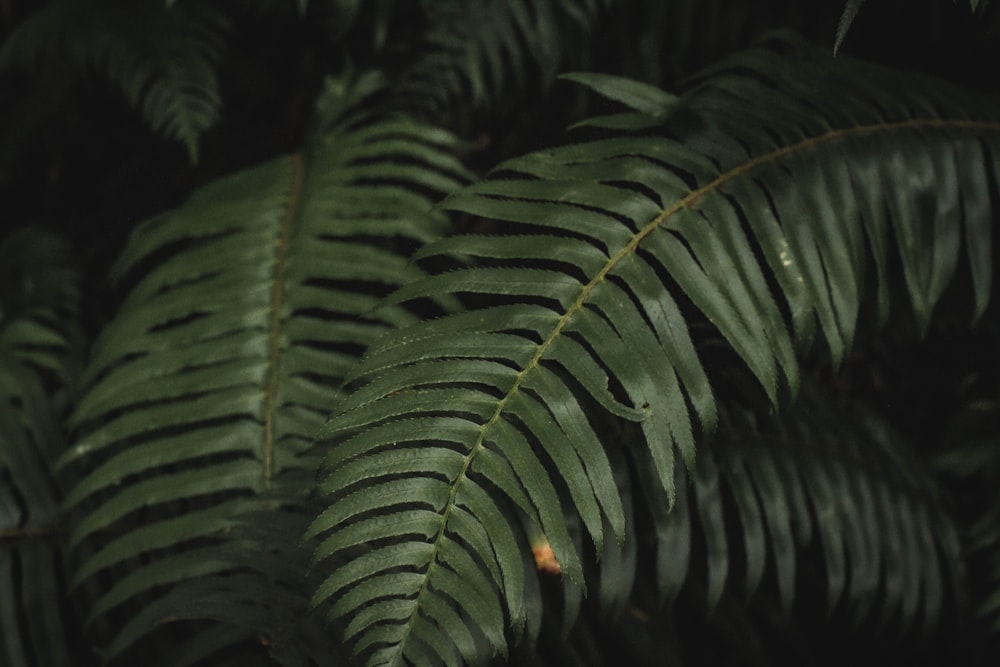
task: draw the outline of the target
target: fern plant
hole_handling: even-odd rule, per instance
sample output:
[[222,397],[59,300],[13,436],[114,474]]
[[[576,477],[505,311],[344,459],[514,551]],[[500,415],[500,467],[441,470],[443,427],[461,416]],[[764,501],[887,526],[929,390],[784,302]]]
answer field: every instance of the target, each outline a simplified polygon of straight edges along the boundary
[[[241,515],[295,503],[310,482],[310,438],[337,395],[337,388],[355,355],[351,350],[374,337],[380,329],[407,321],[406,310],[370,314],[380,293],[395,287],[415,271],[397,251],[377,245],[379,239],[401,244],[424,241],[440,232],[443,216],[431,214],[426,192],[453,190],[464,171],[446,152],[448,137],[401,119],[373,122],[356,106],[374,92],[378,79],[369,75],[358,80],[332,81],[319,101],[315,134],[307,151],[234,174],[198,192],[179,210],[145,224],[113,272],[135,283],[117,316],[94,345],[85,393],[71,418],[78,439],[62,458],[65,466],[84,469],[65,502],[85,514],[75,526],[70,545],[92,542],[101,546],[81,560],[74,584],[114,571],[115,585],[94,603],[93,614],[110,614],[147,593],[153,596],[131,620],[108,651],[115,655],[165,616],[187,617],[198,597],[157,595],[156,588],[230,570],[235,564],[215,554],[214,542],[232,532]],[[205,266],[205,257],[243,257],[224,266]],[[300,537],[293,532],[281,541],[291,546]],[[370,284],[371,295],[359,290],[358,282]],[[186,609],[171,610],[181,597]],[[248,621],[229,619],[237,627]],[[122,487],[123,476],[134,481]]]
[[[774,405],[799,389],[798,357],[822,342],[836,366],[853,340],[866,282],[872,285],[877,317],[886,318],[889,306],[887,238],[899,239],[902,281],[921,330],[963,257],[970,270],[976,316],[986,307],[992,275],[988,245],[963,241],[989,234],[992,185],[982,177],[992,168],[996,124],[982,104],[973,109],[956,90],[917,105],[877,94],[887,75],[796,53],[796,69],[777,82],[759,83],[775,65],[773,52],[762,49],[720,65],[680,100],[613,80],[585,78],[599,91],[628,102],[640,113],[604,125],[695,127],[678,138],[616,137],[537,153],[502,164],[495,177],[452,195],[444,207],[509,224],[502,235],[452,237],[421,250],[417,257],[449,255],[474,265],[422,279],[398,291],[392,299],[471,294],[480,302],[462,313],[401,328],[374,342],[353,376],[369,381],[347,397],[324,432],[344,439],[333,451],[322,487],[332,500],[309,534],[328,534],[317,554],[327,558],[362,541],[372,547],[336,570],[318,594],[325,600],[351,585],[374,588],[357,606],[400,577],[385,572],[414,568],[389,599],[357,611],[358,648],[385,645],[371,660],[425,662],[428,645],[449,663],[456,652],[473,661],[476,646],[455,629],[461,621],[503,651],[501,607],[516,633],[524,623],[522,556],[514,536],[520,520],[488,497],[495,489],[523,513],[554,552],[566,580],[583,585],[580,557],[562,515],[571,506],[599,553],[607,540],[623,538],[625,521],[613,474],[592,414],[597,410],[638,423],[649,459],[669,507],[675,494],[674,448],[688,466],[694,465],[696,434],[715,430],[718,401],[686,321],[699,317],[727,344]],[[808,80],[818,100],[838,90],[842,104],[820,115],[799,98]],[[449,602],[469,586],[482,597],[467,606],[468,619],[453,618]],[[928,152],[905,156],[884,137],[912,135]],[[892,177],[905,162],[911,175],[905,191],[894,190]],[[843,95],[846,78],[867,84],[852,96]],[[927,82],[907,79],[904,90],[930,92]],[[775,302],[769,282],[779,287],[783,303]],[[868,257],[875,268],[865,282]]]
[[[834,24],[817,41],[778,31],[711,63],[681,45],[644,44],[657,63],[615,51],[637,15],[649,15],[645,40],[677,18],[712,14],[681,0],[656,10],[634,1],[526,3],[139,3],[54,3],[23,17],[0,47],[0,64],[33,64],[58,49],[117,82],[145,122],[211,165],[163,167],[192,187],[169,211],[156,210],[118,239],[64,226],[65,239],[31,225],[5,238],[0,313],[0,654],[9,665],[406,664],[777,664],[853,660],[868,643],[882,660],[986,662],[995,644],[997,585],[994,421],[995,357],[976,353],[996,346],[992,228],[999,196],[1000,102],[946,81],[832,54]],[[260,72],[239,60],[245,35],[275,34],[292,24],[316,42],[280,44],[322,73],[286,107],[299,148],[253,164],[224,153],[241,128],[225,98]],[[757,12],[735,12],[721,36],[801,18],[777,2]],[[937,343],[948,349],[946,369],[908,369],[903,354]],[[573,124],[567,135],[525,130],[525,120]]]

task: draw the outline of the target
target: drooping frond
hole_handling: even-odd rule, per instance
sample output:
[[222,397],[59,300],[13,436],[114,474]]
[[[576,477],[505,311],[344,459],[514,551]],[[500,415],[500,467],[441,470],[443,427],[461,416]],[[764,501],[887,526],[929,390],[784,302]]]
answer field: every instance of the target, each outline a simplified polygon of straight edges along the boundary
[[243,664],[249,659],[266,655],[270,664],[292,667],[346,663],[348,655],[323,621],[322,609],[311,608],[310,593],[319,585],[318,574],[310,569],[310,553],[300,539],[314,514],[300,497],[296,498],[287,476],[278,480],[282,486],[281,493],[259,495],[258,508],[236,516],[224,542],[196,554],[219,564],[219,571],[180,582],[153,604],[140,610],[125,632],[140,632],[165,618],[189,623],[192,629],[178,645],[166,650],[162,663],[176,667],[209,663],[218,664],[223,657],[235,664]]
[[[748,600],[755,594],[769,569],[778,590],[768,592],[778,598],[786,615],[791,611],[799,586],[797,555],[816,545],[823,557],[828,611],[840,608],[859,624],[877,613],[882,625],[895,618],[902,630],[922,622],[932,628],[942,610],[945,598],[955,591],[961,563],[957,528],[941,504],[942,493],[919,460],[883,420],[861,407],[836,405],[829,397],[808,395],[786,413],[758,425],[753,417],[733,411],[711,443],[702,448],[687,487],[672,512],[653,511],[658,539],[657,569],[662,596],[672,600],[691,576],[703,577],[707,610],[713,610],[734,578]],[[636,469],[651,500],[662,494],[641,458]],[[649,504],[663,508],[666,497]],[[704,541],[702,549],[694,546],[699,534]],[[705,554],[699,564],[694,553]]]
[[971,575],[970,580],[982,583],[966,593],[971,600],[974,613],[992,636],[992,647],[994,651],[1000,646],[1000,496],[996,493],[1000,479],[1000,401],[997,396],[997,390],[994,386],[990,396],[970,399],[954,418],[943,437],[946,447],[935,462],[939,471],[948,483],[954,487],[965,514],[969,519],[962,532],[964,550]]
[[[721,0],[674,0],[652,4],[644,0],[533,0],[515,3],[498,0],[474,0],[470,2],[431,0],[423,3],[428,25],[423,56],[403,73],[398,89],[404,105],[437,118],[444,114],[456,114],[455,123],[465,124],[479,112],[519,117],[534,104],[524,105],[525,98],[545,100],[555,76],[560,72],[601,67],[648,82],[670,84],[747,45],[761,32],[783,26],[804,26],[810,11],[794,0],[759,0],[751,5]],[[553,107],[576,106],[568,88],[551,98]]]
[[[195,192],[180,208],[139,226],[112,272],[116,281],[131,287],[116,317],[96,342],[85,378],[88,387],[72,418],[79,435],[63,463],[86,473],[70,492],[66,503],[81,512],[70,542],[83,554],[73,585],[111,583],[92,611],[93,619],[120,629],[107,653],[114,656],[168,618],[214,618],[221,576],[268,581],[267,573],[235,571],[230,540],[248,541],[239,527],[265,509],[294,512],[312,482],[311,438],[337,398],[342,377],[374,335],[414,318],[401,307],[374,311],[382,296],[420,272],[405,259],[409,247],[440,235],[448,219],[430,211],[434,198],[455,188],[464,171],[452,157],[450,136],[400,117],[381,117],[358,106],[380,88],[377,76],[332,80],[318,103],[315,135],[304,153],[283,157],[221,179]],[[223,647],[227,640],[272,643],[251,633],[253,608],[232,603],[231,627],[198,636]],[[257,548],[278,551],[295,546],[263,535]],[[275,600],[287,598],[286,580],[273,574]],[[175,612],[178,586],[185,586],[184,612]],[[310,591],[295,591],[307,607]]]
[[912,313],[922,329],[956,274],[969,278],[976,315],[987,305],[991,282],[990,230],[1000,132],[1000,106],[943,84],[863,65],[779,39],[721,64],[697,81],[659,128],[531,154],[502,165],[491,179],[468,187],[447,200],[447,209],[480,218],[493,235],[451,237],[420,251],[419,258],[454,259],[461,267],[404,286],[393,301],[455,294],[470,304],[468,312],[416,323],[379,339],[353,374],[358,384],[324,430],[336,443],[322,483],[330,503],[311,528],[319,559],[346,559],[319,591],[317,599],[337,599],[334,612],[347,620],[347,634],[371,664],[477,659],[483,646],[506,650],[505,622],[516,634],[525,622],[523,522],[542,533],[567,580],[582,585],[581,562],[563,512],[576,514],[598,551],[624,533],[624,513],[598,423],[608,415],[638,422],[657,484],[674,496],[674,449],[692,466],[697,434],[715,428],[717,399],[704,340],[720,338],[775,404],[798,390],[800,354],[814,351],[821,339],[836,365],[852,342],[863,300],[873,300],[880,322],[893,310]]
[[508,2],[501,0],[478,0],[463,2],[433,0],[421,3],[429,23],[424,54],[403,74],[399,93],[411,106],[435,117],[450,110],[489,109],[501,106],[506,92],[513,88],[523,94],[533,81],[539,90],[552,81],[579,42],[574,42],[572,35],[584,36],[592,30],[599,10],[609,0],[588,0]]
[[[833,50],[835,54],[842,44],[861,7],[867,0],[846,0],[844,9],[839,20],[836,32]],[[989,5],[989,0],[968,0],[969,6],[972,12],[978,12],[985,9]]]
[[221,101],[217,73],[228,25],[224,16],[209,3],[182,3],[168,8],[162,0],[137,0],[126,2],[111,0],[65,0],[49,4],[26,19],[6,40],[0,51],[0,68],[16,66],[36,68],[43,63],[57,65],[63,62],[96,70],[121,91],[130,105],[138,109],[153,130],[184,145],[192,161],[197,161],[200,136],[218,120]]
[[[749,46],[760,33],[782,27],[809,29],[809,17],[817,15],[814,4],[806,5],[795,0],[758,0],[752,3],[732,2],[728,0],[672,0],[668,2],[650,3],[643,0],[614,0],[608,12],[601,19],[597,33],[602,49],[607,49],[608,57],[593,64],[606,68],[609,61],[614,63],[614,70],[603,70],[662,86],[671,87],[677,82],[724,57]],[[573,67],[592,67],[585,63]]]
[[68,249],[62,240],[29,228],[9,236],[0,246],[0,399],[0,662],[11,667],[60,667],[72,662],[75,617],[71,614],[64,594],[63,551],[65,528],[59,506],[63,491],[53,472],[53,463],[66,444],[59,425],[67,398],[66,385],[73,371],[71,348],[66,324],[75,318],[77,284],[68,260]]
[[[733,642],[752,664],[807,662],[818,654],[808,629],[825,628],[820,637],[842,631],[845,644],[862,647],[876,638],[921,637],[933,642],[961,608],[962,586],[967,576],[955,523],[941,488],[919,456],[883,419],[862,405],[809,388],[800,401],[778,415],[755,415],[743,408],[724,407],[717,433],[701,447],[694,471],[678,470],[678,499],[672,511],[642,449],[632,449],[635,460],[612,456],[628,518],[624,550],[606,545],[591,596],[580,605],[577,623],[562,647],[563,629],[548,621],[534,647],[519,647],[518,653],[543,652],[542,661],[564,652],[569,664],[602,665],[617,660],[643,665],[653,654],[663,664],[682,664],[685,650],[703,651],[706,643]],[[628,445],[636,435],[634,427],[607,438]],[[892,652],[904,649],[890,638]],[[979,461],[966,459],[971,470]]]

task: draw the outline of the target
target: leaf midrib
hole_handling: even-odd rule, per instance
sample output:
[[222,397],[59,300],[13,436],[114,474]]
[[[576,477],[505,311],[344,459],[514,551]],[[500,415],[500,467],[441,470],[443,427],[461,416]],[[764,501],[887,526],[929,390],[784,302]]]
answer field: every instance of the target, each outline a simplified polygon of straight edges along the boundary
[[[635,252],[640,243],[666,221],[684,208],[695,209],[698,203],[705,195],[718,190],[727,183],[765,164],[775,162],[793,153],[810,149],[821,144],[852,135],[861,135],[881,130],[885,131],[926,127],[1000,130],[1000,123],[973,121],[951,121],[933,119],[929,120],[916,120],[861,126],[831,131],[773,151],[748,161],[722,174],[707,184],[692,191],[673,205],[662,212],[643,228],[634,234],[631,240],[610,258],[594,278],[583,287],[578,298],[557,321],[549,335],[540,343],[534,355],[518,374],[511,388],[498,403],[496,413],[483,425],[483,431],[476,445],[481,446],[486,432],[498,421],[506,405],[520,389],[526,375],[537,366],[548,349],[552,345],[575,314],[581,310],[592,292],[621,261]],[[468,466],[464,466],[459,475],[464,474]]]
[[283,356],[282,335],[284,320],[282,313],[285,295],[285,284],[292,233],[300,206],[305,175],[304,160],[300,154],[291,155],[292,180],[287,206],[280,223],[276,242],[275,261],[271,281],[271,294],[268,318],[268,341],[267,370],[265,384],[263,445],[262,450],[262,476],[265,488],[270,488],[274,472],[275,429],[280,379],[280,367]]
[[482,426],[478,437],[466,457],[450,488],[449,496],[441,516],[441,525],[434,539],[428,567],[413,606],[413,610],[406,624],[406,630],[399,642],[400,651],[394,655],[394,663],[402,658],[404,646],[412,629],[414,617],[421,607],[420,601],[426,592],[431,573],[437,563],[437,557],[461,484],[467,479],[467,471],[482,448],[489,431],[501,418],[507,404],[516,397],[527,375],[538,366],[550,346],[554,343],[576,313],[581,310],[592,292],[620,262],[635,252],[641,242],[665,222],[684,208],[695,209],[699,201],[708,194],[717,191],[729,182],[745,175],[763,165],[776,162],[794,153],[809,150],[819,145],[843,138],[877,132],[924,128],[952,128],[1000,131],[1000,123],[967,120],[917,119],[913,120],[859,126],[834,130],[770,152],[752,159],[720,175],[705,185],[692,191],[655,217],[651,222],[634,234],[630,242],[609,258],[603,268],[582,288],[579,296],[554,325],[552,330],[539,345],[534,355],[516,376],[511,387],[498,402],[495,412]]

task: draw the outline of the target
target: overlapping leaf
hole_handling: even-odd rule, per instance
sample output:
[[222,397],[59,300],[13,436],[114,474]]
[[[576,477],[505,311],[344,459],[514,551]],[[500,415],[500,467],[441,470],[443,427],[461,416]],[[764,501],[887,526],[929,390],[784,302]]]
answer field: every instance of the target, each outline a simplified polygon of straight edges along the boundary
[[[942,84],[833,58],[781,40],[722,63],[696,82],[658,132],[626,135],[531,154],[502,165],[492,179],[466,188],[446,202],[448,209],[491,221],[492,236],[460,236],[431,245],[419,257],[458,259],[461,267],[403,287],[395,301],[455,294],[470,303],[468,312],[415,324],[381,338],[354,373],[359,385],[325,429],[337,442],[323,484],[331,505],[313,524],[318,559],[347,559],[318,592],[317,599],[338,599],[334,612],[348,619],[347,632],[371,664],[476,661],[485,645],[501,652],[507,647],[503,620],[517,635],[525,620],[522,522],[532,525],[551,546],[566,578],[580,585],[580,560],[562,513],[575,512],[598,551],[624,532],[623,510],[598,424],[605,414],[638,422],[657,483],[673,497],[675,448],[691,466],[697,434],[715,428],[717,399],[698,342],[706,336],[721,338],[774,403],[797,392],[800,354],[823,342],[837,364],[853,340],[862,301],[871,298],[882,321],[893,309],[911,311],[922,328],[960,268],[971,284],[975,316],[985,308],[991,284],[990,230],[1000,126],[998,104]],[[905,296],[895,299],[890,278],[905,284]]]
[[[915,456],[884,421],[864,409],[836,405],[829,397],[809,395],[784,414],[758,426],[753,419],[735,412],[711,445],[702,449],[686,490],[672,513],[655,513],[658,541],[658,569],[662,594],[671,600],[691,576],[703,577],[709,611],[716,607],[729,582],[737,578],[747,599],[756,592],[769,569],[777,586],[775,593],[786,614],[791,610],[799,587],[797,554],[816,544],[823,556],[828,609],[844,609],[859,623],[878,612],[881,625],[893,619],[905,627],[922,622],[932,628],[959,579],[960,549],[955,521],[943,510],[942,494]],[[662,506],[666,500],[649,475],[643,483],[652,505]],[[704,536],[704,551],[695,548],[696,534]],[[702,563],[695,562],[694,553],[706,553]],[[639,464],[639,478],[643,478],[644,465]]]
[[64,592],[63,549],[66,531],[60,508],[62,485],[53,473],[53,463],[65,445],[65,437],[59,425],[67,398],[66,388],[74,369],[69,338],[78,305],[77,284],[65,242],[49,234],[28,228],[8,236],[0,246],[0,274],[4,280],[0,292],[0,662],[11,667],[60,667],[71,662],[74,618]]
[[[58,584],[65,579],[62,570],[62,527],[59,510],[60,491],[51,474],[51,459],[64,441],[56,426],[57,416],[49,404],[42,381],[33,371],[6,357],[0,365],[0,583],[0,646],[3,663],[16,667],[38,664],[55,667],[69,662],[68,638],[73,632],[65,626],[64,593]],[[55,333],[36,323],[22,322],[4,326],[0,332],[0,345],[5,356],[20,336],[30,337],[33,342],[44,341],[49,345],[63,343]]]
[[201,135],[218,120],[221,103],[217,72],[224,45],[222,37],[228,29],[228,20],[208,3],[188,3],[168,8],[162,0],[138,0],[134,2],[115,2],[107,0],[72,0],[52,3],[30,16],[5,42],[0,52],[0,66],[18,65],[35,67],[58,54],[77,67],[91,67],[108,78],[124,95],[129,104],[138,109],[153,130],[184,144],[192,161],[197,161]]
[[424,53],[407,72],[400,87],[400,96],[412,100],[413,106],[430,114],[442,114],[457,109],[467,112],[470,106],[475,110],[495,109],[502,104],[508,91],[540,90],[551,83],[559,69],[580,45],[579,37],[592,31],[599,10],[608,0],[571,0],[564,2],[541,0],[513,3],[494,0],[478,0],[471,2],[435,1],[422,3],[430,21]]
[[[626,506],[628,534],[625,550],[605,549],[595,592],[584,604],[569,640],[574,664],[605,664],[609,655],[667,655],[682,649],[690,635],[675,625],[695,623],[750,648],[760,661],[805,658],[816,653],[813,643],[754,641],[791,624],[798,633],[813,627],[836,628],[848,623],[858,634],[843,639],[865,647],[865,628],[884,638],[909,631],[932,639],[954,619],[956,597],[968,575],[949,503],[924,461],[883,419],[862,405],[807,387],[798,402],[777,415],[754,415],[744,408],[724,407],[717,433],[702,445],[693,471],[678,470],[678,499],[672,511],[642,449],[633,450],[634,459],[614,458]],[[955,457],[972,470],[982,461],[964,450]],[[627,445],[635,438],[635,428],[629,427],[611,438]],[[705,630],[700,630],[696,644],[704,645]]]
[[997,495],[996,490],[1000,474],[1000,442],[996,436],[1000,427],[1000,405],[995,386],[987,397],[969,396],[964,406],[953,418],[943,439],[946,445],[935,461],[938,470],[952,487],[960,490],[959,496],[968,517],[962,532],[963,546],[970,573],[969,580],[979,582],[974,589],[968,591],[976,615],[992,635],[991,647],[996,647],[1000,638],[1000,499]]
[[[273,554],[249,562],[250,574],[235,571],[231,539],[248,546],[245,553],[285,550],[290,565],[298,535],[246,537],[244,514],[295,507],[311,483],[312,464],[308,454],[312,435],[336,400],[342,378],[364,346],[382,330],[413,318],[401,307],[373,312],[382,295],[420,272],[399,251],[440,234],[447,219],[431,211],[431,196],[453,189],[464,172],[450,155],[451,137],[401,118],[379,118],[357,106],[379,87],[376,76],[331,81],[318,106],[315,137],[304,153],[279,158],[221,179],[195,192],[180,208],[139,226],[114,269],[114,277],[132,286],[117,315],[96,343],[86,377],[88,388],[72,418],[79,436],[63,462],[86,473],[66,501],[81,512],[71,544],[94,546],[75,572],[74,583],[111,581],[92,617],[119,629],[108,655],[115,655],[167,618],[218,618],[219,577],[253,578],[273,582],[275,600],[298,594],[306,608],[311,590],[289,592],[288,579],[266,568],[282,559]],[[253,605],[243,603],[244,617],[233,614],[230,627],[197,639],[216,644],[233,633],[261,646],[252,630]],[[229,591],[245,597],[248,589],[230,583]],[[260,594],[250,598],[269,608]],[[230,611],[241,607],[229,598]]]

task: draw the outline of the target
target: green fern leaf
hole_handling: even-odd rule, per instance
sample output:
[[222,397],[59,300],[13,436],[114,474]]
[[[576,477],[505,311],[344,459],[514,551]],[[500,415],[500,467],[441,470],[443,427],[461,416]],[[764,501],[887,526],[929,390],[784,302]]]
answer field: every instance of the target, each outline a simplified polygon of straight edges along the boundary
[[654,118],[669,110],[676,100],[676,96],[667,93],[653,86],[621,77],[595,73],[580,72],[563,74],[560,78],[587,86],[605,98],[619,102],[634,109],[639,112]]
[[34,67],[59,55],[75,66],[96,69],[119,89],[132,107],[138,109],[153,130],[184,145],[192,162],[198,161],[200,137],[218,120],[221,103],[217,71],[223,48],[223,37],[229,28],[226,18],[214,8],[205,4],[188,3],[169,8],[157,0],[122,3],[103,0],[68,0],[50,4],[33,14],[8,37],[0,50],[0,67]]
[[[62,464],[85,472],[66,500],[83,514],[71,537],[73,545],[95,545],[93,554],[84,554],[73,581],[78,585],[113,574],[115,583],[94,606],[94,617],[121,627],[107,653],[114,656],[168,618],[213,618],[200,594],[217,598],[228,573],[261,567],[256,562],[234,561],[228,546],[252,512],[271,507],[277,512],[301,512],[312,470],[311,437],[338,396],[340,382],[366,343],[387,328],[414,319],[404,308],[375,310],[381,296],[419,273],[392,245],[405,246],[440,234],[448,220],[431,211],[430,193],[454,189],[465,172],[449,154],[453,142],[445,135],[401,118],[381,118],[357,110],[378,84],[371,74],[354,82],[332,81],[319,105],[316,137],[306,151],[233,174],[198,190],[178,209],[139,226],[112,272],[118,282],[133,285],[115,318],[96,343],[85,378],[88,387],[72,418],[79,435]],[[142,615],[122,616],[144,599]],[[297,591],[305,611],[311,590]],[[262,537],[256,551],[278,547]]]
[[[989,232],[1000,114],[995,104],[942,84],[862,65],[781,40],[713,67],[678,103],[685,112],[667,136],[620,136],[533,154],[504,163],[492,179],[470,186],[446,200],[447,209],[493,221],[494,238],[456,237],[422,250],[421,257],[455,258],[462,267],[409,284],[392,301],[453,295],[472,305],[470,312],[415,324],[383,336],[351,375],[360,383],[324,430],[336,442],[323,488],[330,504],[309,532],[323,538],[316,559],[347,559],[316,596],[318,602],[383,574],[412,571],[423,578],[417,591],[385,589],[377,604],[348,611],[350,633],[371,664],[419,661],[430,649],[446,662],[480,660],[438,603],[451,600],[438,580],[458,573],[474,588],[506,603],[507,621],[516,633],[523,625],[521,566],[508,545],[525,519],[541,533],[570,582],[581,584],[580,557],[563,519],[564,511],[579,516],[592,542],[601,550],[606,526],[621,540],[623,510],[611,467],[595,422],[595,404],[638,422],[656,482],[672,503],[675,485],[674,448],[693,466],[696,436],[716,426],[716,398],[689,323],[725,340],[774,404],[797,392],[800,354],[811,351],[820,334],[833,361],[839,363],[853,339],[862,300],[873,290],[884,319],[889,310],[888,268],[898,257],[909,303],[922,330],[962,261],[970,270],[977,316],[989,298],[991,275]],[[359,550],[345,538],[354,522],[420,509],[438,515],[437,530],[388,534]],[[448,454],[456,463],[429,474],[423,464],[385,475],[370,489],[364,476],[395,459]],[[451,520],[459,508],[468,512],[491,541],[486,551]],[[473,567],[457,568],[443,555],[458,548],[474,552]],[[913,580],[893,582],[906,614],[912,612]],[[489,634],[500,631],[463,616],[462,628]],[[726,580],[720,563],[711,589],[716,596]],[[435,402],[425,391],[458,390]],[[718,526],[719,518],[706,514],[700,520]],[[829,551],[831,572],[841,562]]]
[[544,88],[550,84],[573,48],[572,35],[590,33],[600,8],[607,4],[606,0],[571,0],[567,2],[544,0],[516,3],[488,0],[470,3],[437,1],[422,3],[430,27],[425,37],[427,44],[423,56],[406,73],[399,88],[400,97],[411,102],[413,107],[433,117],[451,110],[468,108],[469,104],[476,110],[495,108],[502,103],[507,90],[526,90],[537,79]]
[[865,0],[848,0],[838,23],[833,50],[835,54],[838,52],[861,6],[864,4]]
[[[56,586],[62,575],[58,567],[61,551],[61,518],[59,500],[48,464],[63,439],[51,426],[58,420],[46,399],[45,386],[35,373],[11,360],[5,359],[0,371],[0,520],[0,580],[3,592],[0,596],[0,653],[5,664],[19,667],[37,664],[54,666],[68,664],[70,654],[66,621],[60,608],[62,594]],[[7,325],[0,332],[0,346],[5,355],[10,352],[9,341],[12,325]],[[52,334],[44,329],[39,333]]]
[[[741,553],[743,593],[748,600],[758,589],[768,568],[773,573],[781,606],[788,615],[796,598],[797,553],[816,545],[824,556],[829,611],[843,605],[859,623],[878,610],[881,625],[894,620],[904,628],[922,621],[930,628],[943,610],[945,591],[954,589],[960,565],[960,547],[955,522],[941,509],[940,490],[895,433],[881,419],[862,409],[831,405],[830,398],[808,395],[784,415],[756,426],[752,417],[734,412],[713,442],[701,451],[691,483],[671,514],[657,517],[659,572],[671,574],[661,583],[662,595],[672,600],[695,571],[671,572],[679,561],[689,563],[696,548],[687,534],[690,525],[699,525],[705,541],[704,571],[707,606],[711,614],[733,577],[730,569]],[[666,502],[651,476],[642,474],[642,457],[636,464],[653,505]],[[734,501],[735,517],[725,508],[723,488]],[[734,536],[742,542],[739,548],[729,542]]]
[[59,506],[63,491],[52,464],[65,446],[65,436],[58,425],[67,400],[66,387],[74,370],[72,332],[68,324],[75,320],[78,299],[76,277],[69,261],[68,247],[60,238],[28,227],[8,236],[0,246],[0,272],[4,275],[0,291],[0,662],[11,667],[58,667],[71,663],[75,619],[59,585],[65,576],[62,565],[65,536],[64,518]]

